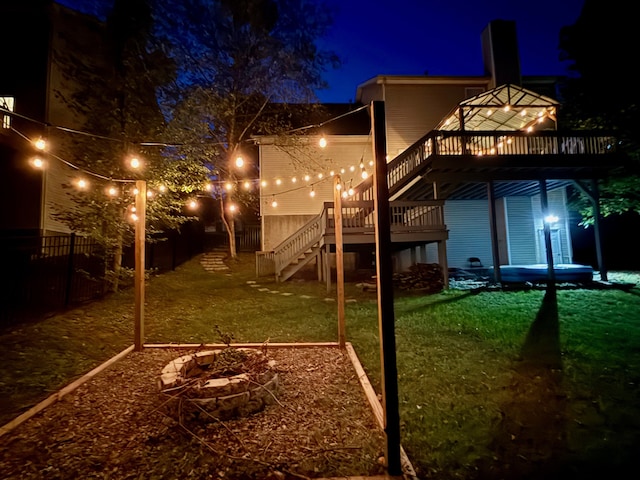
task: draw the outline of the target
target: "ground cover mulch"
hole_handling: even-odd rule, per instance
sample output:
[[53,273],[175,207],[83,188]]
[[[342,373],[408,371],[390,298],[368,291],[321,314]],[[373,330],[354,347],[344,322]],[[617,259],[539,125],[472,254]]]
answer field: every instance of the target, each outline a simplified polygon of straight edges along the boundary
[[17,427],[0,437],[0,470],[3,479],[188,479],[288,479],[383,475],[384,439],[349,357],[344,350],[328,347],[299,348],[269,348],[266,353],[277,362],[279,391],[274,401],[262,411],[249,416],[222,421],[182,421],[165,410],[166,397],[159,392],[157,384],[159,373],[168,362],[193,350],[166,348],[156,348],[130,353]]

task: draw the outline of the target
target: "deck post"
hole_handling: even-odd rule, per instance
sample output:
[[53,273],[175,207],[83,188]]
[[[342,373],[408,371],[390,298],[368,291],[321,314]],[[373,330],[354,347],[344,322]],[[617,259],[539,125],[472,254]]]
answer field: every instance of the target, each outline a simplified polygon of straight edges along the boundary
[[546,218],[549,214],[548,199],[547,195],[546,180],[540,180],[539,182],[541,199],[541,203],[543,218],[543,225],[548,275],[548,281],[551,285],[555,284],[555,275],[552,246],[550,225]]
[[389,475],[402,475],[401,459],[399,408],[394,316],[392,270],[389,195],[387,180],[385,123],[384,101],[373,101],[371,104],[372,138],[375,165],[373,183],[375,222],[378,314],[380,337],[382,401],[384,417],[384,431],[386,435],[386,466]]
[[497,229],[497,222],[495,204],[495,191],[493,182],[489,181],[487,184],[488,204],[491,236],[492,255],[493,259],[494,273],[494,282],[497,284],[501,283],[500,259],[499,252]]

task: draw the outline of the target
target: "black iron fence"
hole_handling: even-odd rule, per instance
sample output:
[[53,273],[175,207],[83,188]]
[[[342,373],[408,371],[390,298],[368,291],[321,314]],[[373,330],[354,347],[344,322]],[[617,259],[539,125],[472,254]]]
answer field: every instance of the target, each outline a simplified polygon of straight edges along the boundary
[[[100,245],[90,238],[72,234],[55,236],[0,237],[0,251],[3,257],[3,267],[0,271],[0,326],[38,318],[100,298],[106,293],[107,285],[105,275],[106,268],[103,252]],[[145,249],[145,268],[160,272],[171,270],[203,251],[205,240],[202,228],[188,225],[147,242]],[[129,247],[124,250],[122,266],[134,269],[134,247]],[[132,283],[124,282],[120,284],[125,288]]]

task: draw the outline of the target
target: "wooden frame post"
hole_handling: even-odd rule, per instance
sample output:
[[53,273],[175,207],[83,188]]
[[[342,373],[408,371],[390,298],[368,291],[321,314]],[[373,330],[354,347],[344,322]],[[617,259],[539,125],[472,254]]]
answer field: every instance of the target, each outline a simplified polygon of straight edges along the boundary
[[145,250],[146,194],[146,182],[142,180],[136,180],[136,187],[137,191],[135,201],[137,219],[135,225],[135,313],[134,336],[134,346],[136,351],[142,351],[144,342],[144,325],[145,281]]
[[341,190],[340,189],[341,180],[339,175],[334,175],[334,215],[335,231],[336,253],[336,272],[337,276],[336,280],[337,290],[338,318],[338,342],[341,349],[346,348],[345,319],[345,302],[344,279],[344,265],[342,219]]
[[393,298],[393,274],[392,270],[389,195],[387,179],[386,147],[384,102],[375,100],[371,105],[372,131],[372,139],[375,164],[373,181],[374,195],[376,255],[378,308],[380,339],[382,398],[384,418],[384,431],[386,435],[386,465],[389,475],[398,476],[402,474],[401,457],[399,407],[395,333],[395,324]]

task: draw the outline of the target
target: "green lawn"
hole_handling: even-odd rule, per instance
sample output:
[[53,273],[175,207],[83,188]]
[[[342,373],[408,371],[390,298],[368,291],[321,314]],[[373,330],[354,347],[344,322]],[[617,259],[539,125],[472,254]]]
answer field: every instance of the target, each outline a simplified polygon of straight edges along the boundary
[[[606,289],[503,291],[472,292],[455,289],[428,296],[396,291],[395,300],[396,339],[402,444],[421,478],[457,479],[614,478],[634,465],[640,442],[640,288],[628,290]],[[270,279],[255,279],[253,255],[245,254],[227,273],[207,273],[196,258],[172,272],[151,278],[146,287],[145,336],[146,343],[202,343],[219,341],[218,329],[234,335],[234,342],[324,342],[337,340],[337,310],[335,290],[327,294],[324,283],[292,280],[279,285]],[[134,300],[132,291],[124,291],[95,303],[35,323],[3,329],[0,335],[3,347],[0,353],[0,424],[4,424],[39,401],[133,343]],[[353,345],[374,386],[379,390],[380,362],[376,293],[361,291],[354,282],[346,284],[346,312],[347,338]],[[612,272],[610,280],[637,281],[637,275]]]

